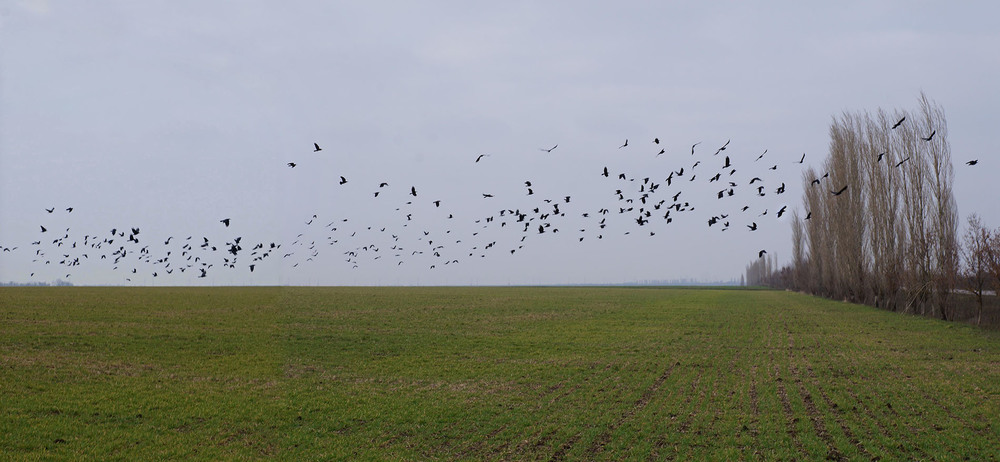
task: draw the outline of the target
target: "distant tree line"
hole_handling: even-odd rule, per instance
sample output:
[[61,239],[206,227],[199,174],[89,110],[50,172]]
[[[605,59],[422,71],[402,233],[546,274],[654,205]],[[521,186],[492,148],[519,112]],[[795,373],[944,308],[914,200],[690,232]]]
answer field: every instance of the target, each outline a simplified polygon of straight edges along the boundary
[[61,279],[57,279],[51,283],[47,282],[16,282],[12,281],[6,282],[0,282],[0,287],[38,287],[61,286],[73,286],[73,284],[67,281]]
[[977,222],[960,246],[956,203],[952,192],[953,170],[944,110],[921,94],[918,111],[846,113],[832,120],[829,153],[819,171],[811,167],[802,174],[804,215],[795,210],[792,215],[792,262],[781,269],[769,258],[757,259],[746,267],[746,283],[793,289],[825,297],[951,320],[957,289],[979,288],[981,319],[982,297],[987,287],[1000,285],[996,270],[1000,229],[993,233]]

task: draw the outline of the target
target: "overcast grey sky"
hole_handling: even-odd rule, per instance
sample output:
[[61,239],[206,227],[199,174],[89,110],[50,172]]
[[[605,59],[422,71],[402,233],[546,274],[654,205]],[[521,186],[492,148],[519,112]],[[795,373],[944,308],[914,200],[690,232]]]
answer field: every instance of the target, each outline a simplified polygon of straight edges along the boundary
[[[791,253],[789,216],[775,217],[781,206],[801,210],[801,169],[826,157],[830,120],[845,111],[917,109],[920,91],[945,108],[955,170],[955,193],[962,220],[975,211],[991,226],[1000,226],[996,183],[1000,61],[999,3],[993,2],[724,2],[422,2],[0,1],[0,247],[18,249],[0,253],[0,281],[50,281],[58,277],[80,284],[565,284],[685,278],[708,280],[737,278],[762,248],[786,262]],[[755,197],[752,177],[761,177],[768,195]],[[716,198],[729,181],[737,183],[732,197]],[[654,212],[642,226],[636,222],[640,207]],[[678,191],[681,209],[663,217]],[[139,243],[127,241],[131,228],[140,228]],[[226,252],[237,237],[242,237],[237,255]],[[710,228],[708,218],[729,215]],[[728,154],[733,167],[721,169]]]

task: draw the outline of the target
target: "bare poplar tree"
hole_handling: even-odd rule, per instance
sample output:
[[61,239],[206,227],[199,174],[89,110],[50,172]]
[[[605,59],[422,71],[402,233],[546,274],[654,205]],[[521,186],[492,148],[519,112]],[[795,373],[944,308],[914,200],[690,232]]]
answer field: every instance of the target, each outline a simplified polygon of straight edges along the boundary
[[997,237],[992,235],[991,231],[983,225],[979,217],[973,213],[968,217],[968,225],[964,237],[964,245],[961,250],[964,261],[961,277],[963,284],[976,298],[978,308],[977,313],[977,324],[981,323],[983,308],[983,296],[991,277],[991,251],[990,246]]
[[792,267],[792,287],[796,290],[803,290],[805,285],[806,272],[805,239],[804,226],[798,210],[793,210],[791,223],[792,223],[793,254]]

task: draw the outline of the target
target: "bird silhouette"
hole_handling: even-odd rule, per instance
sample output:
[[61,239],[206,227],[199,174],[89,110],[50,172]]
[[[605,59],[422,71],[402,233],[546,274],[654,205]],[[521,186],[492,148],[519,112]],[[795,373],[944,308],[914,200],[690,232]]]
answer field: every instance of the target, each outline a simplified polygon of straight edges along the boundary
[[625,141],[623,145],[619,146],[619,150],[621,148],[627,147],[628,145],[628,139],[625,139]]
[[342,185],[347,183],[348,182],[346,178],[344,176],[340,176],[340,180],[339,184]]
[[484,154],[481,154],[476,158],[475,162],[477,163],[483,158],[488,155]]
[[758,258],[763,258],[764,254],[768,253],[765,251],[767,250],[760,250],[758,254]]
[[42,234],[43,233],[47,231],[47,230],[44,226],[40,226]]
[[230,218],[226,218],[219,221],[225,225],[225,227],[229,227],[230,223]]
[[415,197],[417,196],[417,192],[416,191],[415,186],[411,186],[411,190],[410,194]]
[[936,130],[933,130],[929,136],[925,137],[921,137],[922,140],[927,141],[931,141],[931,139],[935,136],[936,132]]
[[53,213],[55,209],[54,206],[53,208],[45,209],[48,213]]
[[781,217],[787,208],[787,206],[783,206],[777,213],[777,217]]
[[901,125],[906,118],[904,117],[903,117],[896,122],[896,123],[891,126],[891,129],[895,129]]
[[908,157],[904,159],[895,165],[897,166],[895,167],[900,167],[903,163],[907,162],[910,158],[911,157]]
[[887,153],[888,152],[884,152],[879,154],[878,153],[877,162],[880,162]]
[[973,166],[977,164],[978,163],[978,159],[976,160],[971,160],[965,163],[968,165]]
[[801,158],[797,163],[801,164],[805,162],[804,161],[806,155],[804,152]]
[[558,147],[558,143],[551,148],[548,149],[540,148],[541,151],[550,152]]
[[694,155],[695,153],[695,147],[700,144],[701,144],[701,141],[694,143],[691,147],[691,155]]
[[654,138],[653,142],[656,144],[659,144],[660,142],[659,138]]
[[746,225],[749,229],[751,231],[756,231],[758,226],[756,226],[758,225],[754,222],[753,221],[751,225]]
[[291,167],[289,168],[294,168],[297,164],[292,162],[287,163],[287,166]]
[[832,195],[837,196],[841,195],[842,193],[848,189],[848,185],[845,185],[844,187],[839,190],[835,192],[834,191],[830,191]]
[[730,143],[731,140],[727,140],[727,142],[717,150],[715,154],[712,155],[716,155],[725,150]]
[[314,151],[312,152],[318,152],[322,150],[318,144],[314,142]]
[[766,154],[767,150],[766,148],[765,151],[755,159],[755,162],[760,160]]

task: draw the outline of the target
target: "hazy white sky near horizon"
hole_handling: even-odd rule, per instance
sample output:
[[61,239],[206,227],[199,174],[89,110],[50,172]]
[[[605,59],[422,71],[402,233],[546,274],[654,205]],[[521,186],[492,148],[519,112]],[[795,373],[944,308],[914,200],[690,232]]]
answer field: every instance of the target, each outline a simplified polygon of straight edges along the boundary
[[[1000,226],[996,183],[1000,61],[999,3],[991,2],[730,2],[346,2],[0,1],[0,247],[18,249],[0,254],[0,281],[51,281],[59,276],[76,284],[564,284],[686,278],[710,280],[737,278],[762,248],[786,262],[791,252],[789,216],[774,217],[781,206],[801,210],[801,158],[818,169],[826,154],[830,120],[845,111],[916,110],[921,90],[946,110],[961,221],[975,211],[992,227]],[[658,184],[683,166],[687,173],[649,195],[666,207],[677,192],[694,207],[665,224],[662,208],[641,228],[614,191],[621,188],[637,211],[644,177]],[[131,227],[140,227],[141,246],[118,240],[99,249],[84,246]],[[203,279],[196,270],[172,273],[192,254],[214,265]],[[720,183],[707,181],[718,171],[737,184],[735,196],[717,199]],[[235,268],[224,268],[225,242],[243,238]],[[531,214],[530,231],[498,211],[516,209]],[[282,245],[262,261],[252,262],[252,245]],[[733,227],[724,232],[706,221],[725,212]],[[769,195],[757,198],[746,182],[760,176]],[[111,252],[125,244],[131,252],[113,269]],[[565,217],[534,215],[551,211],[558,202]],[[198,247],[206,237],[219,249],[212,253]],[[727,154],[738,173],[720,170]],[[730,139],[726,152],[711,155]]]

